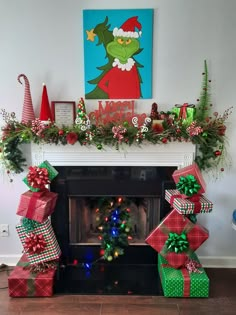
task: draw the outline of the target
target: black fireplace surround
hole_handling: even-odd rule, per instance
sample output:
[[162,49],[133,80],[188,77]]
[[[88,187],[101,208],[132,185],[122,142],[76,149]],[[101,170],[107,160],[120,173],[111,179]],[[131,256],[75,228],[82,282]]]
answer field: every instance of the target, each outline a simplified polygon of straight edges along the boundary
[[[172,178],[172,174],[176,167],[172,167],[114,166],[105,167],[101,166],[60,166],[56,168],[60,174],[55,178],[51,185],[51,191],[58,192],[58,198],[55,210],[51,217],[53,227],[62,252],[61,258],[55,283],[55,292],[66,294],[102,294],[106,295],[119,294],[126,295],[130,294],[139,295],[162,295],[157,269],[157,255],[156,251],[146,244],[136,245],[130,245],[125,248],[125,254],[110,262],[100,259],[100,248],[99,244],[70,244],[69,233],[69,197],[81,197],[119,196],[141,198],[159,198],[160,202],[159,216],[159,223],[170,210],[169,204],[164,200],[165,189],[170,189],[175,187]],[[84,266],[87,262],[91,264],[89,269]]]

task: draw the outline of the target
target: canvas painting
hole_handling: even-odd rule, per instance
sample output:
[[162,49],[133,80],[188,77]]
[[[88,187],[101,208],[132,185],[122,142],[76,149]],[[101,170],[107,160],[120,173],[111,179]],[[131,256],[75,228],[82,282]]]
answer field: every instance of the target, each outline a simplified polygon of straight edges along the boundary
[[148,99],[152,98],[152,53],[153,31],[153,9],[132,9],[124,10],[83,10],[84,49],[85,92],[85,99]]

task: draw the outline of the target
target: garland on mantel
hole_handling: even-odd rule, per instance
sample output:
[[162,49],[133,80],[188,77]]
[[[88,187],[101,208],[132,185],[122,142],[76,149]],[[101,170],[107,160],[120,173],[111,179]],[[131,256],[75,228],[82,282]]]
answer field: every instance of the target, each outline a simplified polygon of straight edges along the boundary
[[100,124],[92,124],[87,128],[83,129],[76,123],[72,126],[64,126],[60,128],[54,123],[50,122],[46,125],[37,118],[29,123],[19,122],[16,118],[14,113],[8,113],[4,110],[1,111],[5,125],[2,129],[2,134],[0,142],[0,150],[1,160],[8,174],[9,173],[21,173],[26,165],[26,160],[23,153],[20,149],[20,144],[32,142],[38,144],[72,145],[78,141],[82,146],[95,145],[98,150],[102,150],[104,146],[113,146],[118,150],[125,146],[140,145],[146,141],[155,145],[167,145],[172,142],[191,142],[197,146],[197,152],[195,161],[201,170],[216,169],[220,171],[224,171],[225,156],[226,148],[226,139],[225,135],[226,127],[226,121],[231,112],[231,108],[225,110],[222,116],[212,110],[212,104],[210,103],[209,84],[207,66],[205,61],[201,94],[195,106],[196,111],[192,120],[188,120],[185,116],[179,114],[174,116],[172,111],[160,113],[163,120],[162,126],[154,125],[153,111],[150,116],[151,120],[144,128],[126,121],[117,123],[113,122],[104,125]]

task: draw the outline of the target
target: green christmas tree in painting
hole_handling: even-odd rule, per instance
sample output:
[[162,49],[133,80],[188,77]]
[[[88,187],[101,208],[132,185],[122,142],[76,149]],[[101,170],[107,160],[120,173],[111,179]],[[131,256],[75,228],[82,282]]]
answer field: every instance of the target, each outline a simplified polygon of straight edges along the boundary
[[138,69],[143,66],[133,57],[138,54],[143,50],[140,46],[139,38],[141,35],[141,25],[138,21],[138,17],[136,16],[128,19],[124,22],[120,28],[115,27],[113,31],[109,31],[110,25],[108,22],[108,17],[106,17],[103,23],[97,24],[95,28],[90,31],[87,31],[88,40],[94,41],[95,36],[98,36],[98,45],[103,45],[106,52],[105,57],[109,60],[106,64],[96,68],[102,72],[99,76],[89,81],[90,84],[96,85],[94,89],[89,93],[86,94],[86,99],[138,99],[142,97],[141,87],[142,79]]

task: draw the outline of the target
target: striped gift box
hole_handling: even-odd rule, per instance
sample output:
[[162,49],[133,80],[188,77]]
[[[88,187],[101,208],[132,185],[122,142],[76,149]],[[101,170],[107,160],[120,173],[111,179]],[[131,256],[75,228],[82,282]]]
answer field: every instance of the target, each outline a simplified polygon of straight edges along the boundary
[[[187,199],[184,199],[180,197],[178,197],[179,193],[178,190],[166,190],[165,193],[165,198],[173,207],[175,209],[180,213],[183,214],[193,214],[197,212],[195,210],[195,202],[193,202]],[[213,203],[206,198],[206,197],[202,195],[199,200],[201,207],[200,206],[200,211],[198,212],[197,213],[209,213],[212,211],[213,207]],[[172,196],[177,196],[173,198],[173,203],[171,203],[171,197],[174,197]]]
[[[45,240],[47,244],[45,248],[42,252],[38,254],[36,253],[32,254],[27,252],[26,253],[28,259],[31,264],[35,264],[52,260],[59,259],[60,255],[61,255],[61,251],[57,241],[49,219],[47,219],[47,220],[40,224],[41,225],[32,231],[33,233],[38,235],[43,234]],[[23,246],[24,246],[25,240],[27,237],[27,230],[21,225],[17,225],[16,228],[17,232],[19,236]]]

